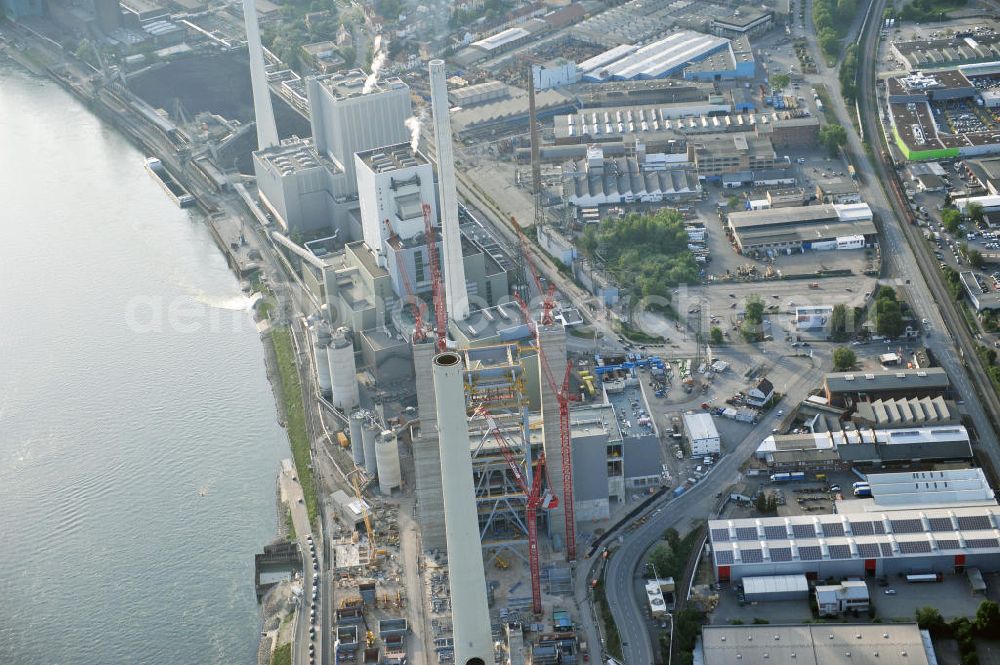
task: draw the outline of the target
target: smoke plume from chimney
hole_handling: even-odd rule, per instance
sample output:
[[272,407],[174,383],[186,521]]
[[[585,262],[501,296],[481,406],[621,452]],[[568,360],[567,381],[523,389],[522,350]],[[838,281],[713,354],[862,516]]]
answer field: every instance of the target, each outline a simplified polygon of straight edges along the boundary
[[363,94],[370,93],[374,88],[378,80],[378,76],[387,59],[387,55],[382,48],[382,39],[381,35],[377,35],[374,40],[373,45],[373,59],[371,64],[369,76],[366,78],[363,89]]

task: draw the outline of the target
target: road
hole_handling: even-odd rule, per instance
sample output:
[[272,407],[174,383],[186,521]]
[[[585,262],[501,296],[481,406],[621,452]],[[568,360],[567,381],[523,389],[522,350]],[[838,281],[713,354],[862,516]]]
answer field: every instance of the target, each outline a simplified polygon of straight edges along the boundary
[[[299,665],[307,665],[309,661],[307,647],[310,641],[309,629],[311,624],[308,609],[312,600],[311,592],[314,574],[313,557],[307,536],[313,537],[303,497],[302,489],[296,477],[283,470],[280,475],[281,488],[289,506],[297,540],[303,555],[303,591],[299,601],[293,641],[293,661]],[[317,652],[322,653],[322,643],[323,631],[318,629],[315,643]],[[316,562],[318,567],[320,554],[317,550]]]
[[[879,220],[886,278],[881,281],[896,287],[921,319],[927,319],[929,332],[927,344],[947,371],[960,395],[968,398],[978,393],[965,368],[962,357],[972,355],[969,365],[979,384],[986,387],[983,401],[994,412],[1000,411],[1000,402],[988,387],[989,383],[974,356],[973,342],[941,281],[936,264],[915,228],[905,223],[882,186],[892,175],[885,164],[877,160],[872,169],[865,168],[868,162],[861,140],[852,123],[853,109],[849,110],[840,96],[836,70],[825,66],[811,33],[808,39],[819,69],[812,83],[824,83],[830,92],[831,107],[841,125],[848,128],[847,153],[862,175],[861,193]],[[606,588],[613,615],[621,635],[625,662],[630,665],[652,663],[655,659],[645,615],[639,603],[635,582],[642,557],[669,526],[683,531],[690,520],[705,519],[711,506],[713,495],[736,478],[738,467],[773,426],[777,416],[771,415],[749,432],[734,452],[721,460],[707,478],[680,497],[667,503],[668,510],[661,510],[663,502],[650,506],[644,514],[650,515],[649,521],[634,530],[607,563]],[[981,448],[996,466],[996,437],[983,405],[979,400],[966,399],[965,409],[978,431]],[[862,116],[866,135],[871,141],[877,134],[878,112],[874,105],[874,62],[871,67],[862,67]],[[873,20],[868,22],[860,39],[862,53],[875,53],[879,22]],[[822,373],[818,366],[803,374],[788,393],[801,394],[818,383]],[[575,588],[579,599],[588,594],[589,567],[578,571]],[[868,7],[873,17],[881,17],[887,0],[876,0]],[[811,1],[805,10],[811,15]]]
[[[715,503],[715,494],[739,479],[739,468],[776,425],[781,418],[773,411],[747,433],[733,452],[723,457],[703,480],[679,497],[665,502],[655,502],[636,518],[648,515],[648,520],[630,533],[615,553],[609,558],[605,575],[605,589],[612,613],[622,639],[624,661],[629,665],[648,664],[656,661],[649,633],[649,624],[636,592],[636,582],[639,578],[639,565],[647,550],[660,540],[664,531],[672,527],[683,533],[688,530],[691,522],[706,519]],[[797,380],[788,387],[788,395],[803,395],[820,381],[823,371],[819,362],[804,371],[798,370]],[[590,571],[596,559],[589,559],[579,563],[574,587],[578,600],[588,598]],[[793,361],[785,358],[777,364],[786,364]]]

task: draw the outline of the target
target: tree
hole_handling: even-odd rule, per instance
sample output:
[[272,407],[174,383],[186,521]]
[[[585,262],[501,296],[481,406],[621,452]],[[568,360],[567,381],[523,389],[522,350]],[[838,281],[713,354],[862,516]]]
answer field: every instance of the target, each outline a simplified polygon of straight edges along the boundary
[[958,233],[962,218],[958,210],[954,208],[946,208],[941,215],[942,224],[947,231],[952,234]]
[[780,90],[787,88],[791,80],[789,74],[779,73],[770,76],[770,83],[773,89]]
[[857,359],[854,351],[846,347],[837,347],[833,352],[833,357],[834,369],[837,371],[846,371],[854,368]]
[[[817,37],[820,46],[824,53],[831,56],[836,55],[839,49],[840,41],[839,37],[832,27],[824,27],[819,32]],[[817,27],[820,25],[817,22]]]
[[975,617],[975,627],[978,632],[983,635],[994,636],[1000,635],[1000,605],[993,601],[989,600],[984,600],[978,608]]
[[981,251],[976,249],[974,249],[970,251],[969,250],[968,255],[969,261],[971,266],[977,269],[981,269],[985,263],[984,257]]
[[681,544],[681,539],[678,532],[675,528],[671,527],[665,530],[663,534],[663,540],[666,541],[668,547],[673,551],[679,551]]
[[916,609],[916,620],[920,629],[928,630],[933,633],[939,633],[945,627],[945,623],[938,609],[934,607],[927,606]]
[[874,309],[876,329],[878,334],[891,339],[899,337],[902,333],[904,328],[902,314],[900,305],[897,301],[884,298],[876,301]]
[[760,297],[756,295],[751,295],[746,299],[744,317],[741,328],[741,333],[746,341],[750,342],[759,341],[763,336],[763,320],[764,304]]
[[883,284],[876,293],[875,300],[890,300],[894,302],[897,301],[897,296],[895,290],[890,286]]
[[713,326],[710,330],[710,340],[711,344],[717,346],[723,344],[723,333],[721,329],[717,326]]
[[764,305],[763,301],[759,295],[751,294],[745,301],[745,319],[753,323],[758,324],[763,322]]
[[581,250],[589,257],[603,262],[608,271],[615,275],[624,287],[639,298],[659,297],[669,301],[673,287],[683,283],[693,283],[699,279],[699,268],[688,246],[688,238],[682,218],[676,211],[662,210],[652,215],[631,214],[620,220],[606,219],[598,225],[589,225],[579,243]]
[[819,130],[819,139],[822,145],[826,147],[831,154],[836,154],[838,148],[846,143],[847,139],[846,129],[840,125],[826,124]]
[[728,197],[727,202],[728,208],[731,210],[736,210],[740,208],[740,197],[733,195]]
[[973,203],[968,206],[968,214],[971,220],[978,225],[984,223],[984,214],[982,205],[977,203]]
[[833,307],[831,315],[831,336],[836,341],[845,341],[848,337],[850,332],[853,332],[853,327],[850,322],[848,310],[846,304],[838,304]]

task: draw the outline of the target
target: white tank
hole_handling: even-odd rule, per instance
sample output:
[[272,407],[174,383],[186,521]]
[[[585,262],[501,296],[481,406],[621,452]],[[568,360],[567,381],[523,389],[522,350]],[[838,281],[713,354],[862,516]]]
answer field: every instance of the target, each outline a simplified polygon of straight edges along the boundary
[[451,597],[455,664],[460,665],[484,665],[494,663],[494,655],[485,576],[473,479],[468,427],[466,416],[462,361],[458,353],[440,353],[434,358],[433,375],[440,454],[442,487]]
[[401,472],[397,438],[391,430],[385,430],[376,437],[375,450],[379,489],[381,494],[385,496],[390,496],[392,490],[401,487]]
[[377,472],[376,439],[379,433],[379,429],[372,424],[366,422],[362,429],[362,441],[363,445],[364,467],[366,471],[370,476],[374,476]]
[[314,332],[313,337],[314,360],[317,374],[317,379],[321,393],[325,396],[330,395],[332,388],[330,366],[328,355],[328,349],[331,339],[329,331],[324,326],[316,325],[313,329]]
[[363,429],[365,421],[365,415],[363,411],[357,411],[351,414],[349,422],[351,448],[354,464],[358,467],[364,467],[364,460]]
[[331,401],[334,406],[348,412],[359,405],[359,389],[356,377],[356,370],[354,350],[348,329],[343,327],[333,333],[331,342],[327,350],[328,357],[329,371],[331,375],[332,389]]

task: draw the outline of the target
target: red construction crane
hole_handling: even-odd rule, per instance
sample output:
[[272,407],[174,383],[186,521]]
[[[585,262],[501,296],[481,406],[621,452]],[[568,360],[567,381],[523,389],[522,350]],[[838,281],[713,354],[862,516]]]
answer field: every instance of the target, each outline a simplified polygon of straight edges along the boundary
[[447,348],[447,314],[442,282],[435,233],[431,218],[432,210],[430,204],[424,203],[422,207],[425,229],[426,244],[428,250],[431,273],[434,309],[437,328],[437,348],[439,352],[444,352]]
[[[536,340],[540,366],[544,374],[549,388],[556,396],[559,412],[560,450],[563,483],[562,490],[564,497],[570,497],[565,502],[564,509],[567,559],[571,561],[576,559],[575,518],[573,495],[572,449],[569,410],[569,403],[578,397],[570,392],[569,383],[572,364],[568,361],[561,384],[557,384],[550,365],[543,351],[541,342],[529,308],[522,298],[515,294],[515,298]],[[526,260],[536,281],[540,284],[535,270],[530,260]],[[554,293],[554,286],[550,286],[550,294]],[[545,311],[551,312],[551,305]],[[551,294],[548,301],[552,303]]]
[[535,284],[538,294],[543,299],[542,306],[542,316],[541,321],[543,325],[552,325],[554,321],[553,312],[555,305],[555,296],[556,288],[554,283],[550,283],[548,289],[543,288],[539,274],[533,262],[529,258],[529,248],[527,239],[515,217],[511,216],[510,221],[511,225],[514,229],[521,245],[521,251],[532,275],[532,279]]
[[533,612],[540,615],[542,610],[540,583],[540,572],[537,533],[537,511],[539,507],[546,509],[558,507],[558,499],[547,490],[542,492],[542,477],[544,473],[544,452],[540,454],[534,465],[534,475],[529,488],[525,472],[497,421],[482,405],[476,408],[475,414],[484,418],[487,424],[488,431],[487,436],[492,435],[497,442],[517,485],[526,496],[525,519],[528,533],[529,563],[532,594]]
[[[395,252],[398,270],[401,276],[407,296],[407,300],[413,306],[414,326],[412,337],[414,342],[423,342],[427,340],[426,327],[423,320],[424,304],[415,296],[402,251]],[[383,221],[388,231],[389,242],[398,248],[402,247],[400,239],[387,218]]]

